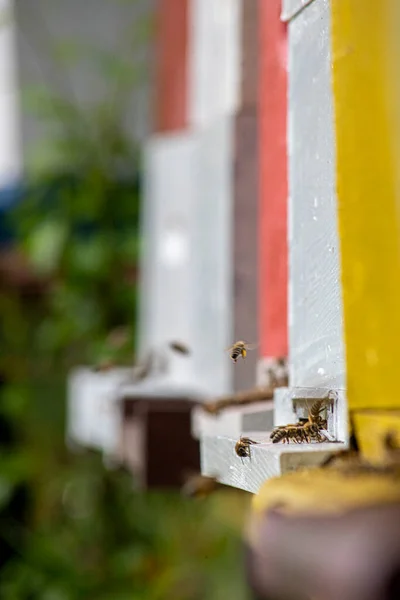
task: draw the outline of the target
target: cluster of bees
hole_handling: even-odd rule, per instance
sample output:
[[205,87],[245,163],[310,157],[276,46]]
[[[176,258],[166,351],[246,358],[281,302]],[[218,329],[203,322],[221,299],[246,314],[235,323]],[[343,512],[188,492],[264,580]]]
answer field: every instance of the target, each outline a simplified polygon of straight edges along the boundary
[[308,413],[308,418],[301,419],[295,424],[291,424],[275,427],[270,436],[273,443],[277,443],[281,441],[289,443],[291,440],[296,443],[309,443],[312,441],[322,442],[328,440],[326,436],[321,432],[327,429],[327,420],[321,417],[321,413],[324,409],[323,400],[317,400],[312,405]]
[[[291,441],[295,443],[309,443],[313,441],[320,442],[328,441],[328,437],[324,433],[327,427],[327,420],[322,418],[321,413],[325,408],[322,400],[317,400],[312,405],[308,412],[308,418],[300,418],[298,422],[294,424],[283,425],[275,427],[270,436],[271,441],[275,444],[280,442],[287,443]],[[243,461],[243,458],[251,458],[251,446],[258,443],[250,438],[241,436],[235,446],[235,452]],[[231,360],[236,363],[239,357],[245,358],[247,350],[255,348],[256,346],[243,341],[239,341],[229,348]]]
[[[320,442],[329,441],[325,433],[327,426],[327,420],[321,417],[321,413],[325,408],[322,400],[316,400],[309,410],[308,418],[302,418],[295,424],[282,425],[275,427],[270,436],[272,443],[290,443],[290,441],[297,443],[309,443],[313,441]],[[251,446],[259,443],[247,437],[240,437],[235,446],[235,452],[243,461],[243,458],[251,458]]]
[[[371,464],[363,459],[357,449],[352,448],[334,453],[323,463],[322,467],[338,469],[345,474],[351,475],[363,473],[370,473],[400,476],[400,448],[396,440],[396,435],[390,431],[384,438],[385,462],[380,465]],[[308,414],[306,418],[300,418],[297,423],[277,426],[273,430],[269,436],[273,444],[294,442],[298,444],[315,442],[320,443],[331,440],[327,430],[327,419],[321,416],[326,407],[323,400],[315,400],[308,409]],[[182,490],[185,495],[189,496],[204,497],[223,487],[218,481],[216,477],[197,476],[189,478]],[[251,452],[252,446],[260,443],[248,437],[241,436],[235,445],[235,454],[242,459],[251,458]],[[247,351],[256,347],[243,341],[239,341],[227,349],[231,359],[235,364],[240,357],[245,359]]]
[[[323,442],[327,439],[323,432],[327,426],[326,420],[321,417],[321,413],[324,408],[320,399],[311,406],[308,412],[308,418],[302,418],[296,423],[275,427],[270,436],[272,443],[288,443],[292,442],[297,443]],[[133,366],[132,375],[135,382],[145,379],[153,372],[165,372],[167,367],[165,356],[151,350],[141,361]],[[239,358],[245,359],[248,351],[257,348],[257,344],[248,343],[240,339],[229,347],[225,349],[229,354],[231,360],[236,364]],[[235,453],[242,459],[251,457],[251,446],[260,443],[242,435],[235,445]],[[213,414],[217,414],[219,409],[236,404],[245,404],[246,397],[233,400],[230,397],[215,403],[205,403],[203,408]],[[247,400],[256,401],[262,399],[268,399],[273,397],[273,387],[283,383],[273,380],[274,385],[269,389],[257,389]],[[116,348],[126,343],[127,331],[122,328],[110,333],[110,344]],[[171,350],[182,355],[187,355],[191,353],[187,345],[180,341],[171,341],[168,345]],[[105,371],[115,366],[112,361],[105,361],[105,364],[99,364],[95,367],[95,371]],[[281,358],[280,368],[284,370],[285,364]]]

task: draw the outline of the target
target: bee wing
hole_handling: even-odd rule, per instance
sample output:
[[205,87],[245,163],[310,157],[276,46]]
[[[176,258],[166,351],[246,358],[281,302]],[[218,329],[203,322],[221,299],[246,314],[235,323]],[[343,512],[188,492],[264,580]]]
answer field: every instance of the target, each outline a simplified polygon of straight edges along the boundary
[[253,350],[257,348],[259,344],[257,343],[251,343],[247,344],[246,342],[245,347],[248,350]]
[[242,438],[244,442],[250,445],[258,444],[258,442],[246,437],[244,438]]
[[235,345],[231,345],[231,346],[224,349],[225,352],[231,352],[233,350],[234,346]]
[[335,441],[334,435],[333,437],[326,429],[322,429],[321,428],[320,433],[326,437],[328,441],[332,442]]

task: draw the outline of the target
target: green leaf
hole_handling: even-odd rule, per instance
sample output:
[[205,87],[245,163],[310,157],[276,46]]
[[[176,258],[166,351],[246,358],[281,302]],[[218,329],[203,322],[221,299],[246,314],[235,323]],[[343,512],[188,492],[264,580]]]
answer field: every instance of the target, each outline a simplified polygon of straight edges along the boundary
[[5,414],[11,417],[17,418],[22,416],[29,402],[30,396],[29,385],[17,384],[7,386],[2,390],[1,399],[1,407]]
[[27,240],[26,246],[28,253],[33,265],[40,274],[49,274],[54,271],[59,264],[64,247],[67,239],[68,229],[67,223],[51,219],[38,224]]
[[99,276],[104,273],[109,271],[110,266],[111,252],[110,244],[106,238],[102,236],[95,236],[90,239],[82,241],[75,241],[69,250],[69,267],[74,271],[78,273],[83,273],[89,276]]

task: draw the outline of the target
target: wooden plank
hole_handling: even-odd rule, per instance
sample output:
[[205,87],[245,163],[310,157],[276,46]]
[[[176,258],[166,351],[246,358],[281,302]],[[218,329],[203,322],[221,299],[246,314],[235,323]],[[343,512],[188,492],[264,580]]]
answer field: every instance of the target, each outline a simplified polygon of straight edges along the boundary
[[242,7],[241,30],[241,65],[241,110],[245,110],[249,108],[253,109],[258,107],[259,85],[260,28],[259,25],[260,7],[259,0],[245,0]]
[[22,159],[20,133],[19,94],[17,76],[18,71],[16,47],[17,27],[15,21],[14,8],[12,0],[2,0],[0,12],[2,22],[0,32],[0,127],[2,131],[0,149],[0,186],[7,186],[22,176]]
[[156,30],[156,76],[154,97],[155,101],[154,113],[155,123],[154,130],[158,133],[183,129],[187,123],[188,74],[189,0],[158,0]]
[[[251,0],[243,3],[241,23],[241,107],[235,118],[234,163],[233,177],[234,195],[234,227],[232,244],[234,276],[234,312],[233,341],[242,339],[252,342],[258,341],[258,222],[259,218],[258,185],[259,160],[258,135],[258,76],[259,39],[258,16],[259,8],[257,0]],[[239,361],[233,370],[234,382],[234,389],[238,391],[253,388],[256,376],[257,352],[250,352],[244,361]]]
[[245,490],[256,494],[264,482],[268,479],[279,476],[286,472],[295,470],[301,467],[320,465],[329,455],[332,451],[344,449],[346,444],[340,443],[294,444],[272,444],[268,439],[268,433],[263,434],[250,432],[246,435],[260,443],[252,447],[251,460],[238,457],[234,450],[237,438],[221,436],[203,437],[201,441],[201,458],[202,474],[210,476],[216,476],[221,483]]
[[192,126],[200,128],[209,124],[225,115],[233,115],[238,109],[240,105],[240,98],[241,24],[243,4],[246,0],[191,0],[190,21],[189,82],[188,88],[189,92],[189,121]]
[[[259,163],[258,146],[258,118],[256,109],[247,108],[239,113],[235,119],[235,152],[233,177],[234,195],[234,225],[232,251],[233,255],[232,259],[234,272],[233,291],[234,313],[233,340],[244,340],[253,343],[258,341],[258,242],[257,235],[259,215],[258,188],[258,167]],[[234,387],[236,391],[252,388],[255,382],[257,362],[257,351],[247,353],[246,360],[240,360],[233,368]]]
[[395,5],[391,0],[376,2],[360,0],[341,0],[331,4],[332,24],[333,79],[337,151],[337,187],[347,362],[347,379],[348,401],[351,409],[370,408],[398,408],[400,404],[398,389],[398,367],[400,355],[400,264],[399,241],[399,193],[398,182],[399,148],[396,142],[396,130],[398,102],[392,104],[398,75],[390,61],[389,49],[392,42],[389,24],[391,16],[398,21],[390,25],[398,31],[399,17],[394,11]]
[[290,273],[289,292],[289,326],[290,382],[291,386],[344,388],[345,373],[342,308],[340,279],[339,240],[337,225],[337,206],[335,186],[335,142],[331,80],[330,31],[330,12],[328,0],[316,0],[289,23],[288,153],[289,157],[289,269]]
[[259,180],[259,215],[259,302],[260,352],[261,356],[286,356],[288,351],[287,326],[287,266],[288,262],[287,241],[287,159],[286,136],[287,106],[287,28],[280,20],[281,0],[259,0],[260,49],[259,76],[260,135],[259,142],[260,163]]
[[193,406],[193,400],[189,398],[177,397],[142,396],[138,395],[126,398],[123,402],[123,415],[124,443],[121,449],[121,458],[131,470],[138,474],[139,480],[146,488],[155,487],[180,487],[184,481],[185,472],[190,471],[198,472],[200,468],[200,459],[199,442],[191,436],[191,413]]

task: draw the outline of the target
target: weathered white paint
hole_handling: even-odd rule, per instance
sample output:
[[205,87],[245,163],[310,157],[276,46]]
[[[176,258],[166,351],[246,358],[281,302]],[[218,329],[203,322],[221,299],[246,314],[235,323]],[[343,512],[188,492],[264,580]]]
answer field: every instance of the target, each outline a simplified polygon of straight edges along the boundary
[[329,0],[315,0],[289,23],[289,191],[289,252],[290,256],[289,311],[290,381],[292,387],[327,387],[344,388],[345,371],[339,253],[336,210],[334,134],[331,83],[329,10]]
[[114,458],[118,455],[121,431],[121,413],[119,407],[118,387],[123,384],[129,375],[129,369],[115,369],[106,373],[95,373],[92,369],[81,367],[71,372],[68,381],[67,442],[102,450],[106,457]]
[[233,114],[239,106],[240,95],[241,26],[242,0],[192,0],[190,5],[188,71],[189,124],[198,127],[206,125],[220,116]]
[[272,426],[268,428],[265,423],[273,423],[273,401],[266,401],[239,408],[231,408],[222,412],[216,416],[210,415],[199,409],[193,410],[192,426],[193,434],[196,438],[201,439],[202,435],[213,436],[228,436],[237,437],[250,431],[256,431],[261,432],[271,430]]
[[194,246],[196,250],[192,264],[196,342],[194,346],[194,354],[196,362],[196,377],[201,381],[207,382],[207,388],[212,396],[228,393],[232,390],[232,372],[233,364],[225,350],[232,342],[233,320],[233,274],[232,255],[233,221],[233,133],[234,119],[228,116],[222,116],[198,131],[198,154],[194,184],[197,194],[197,200],[194,229]]
[[222,118],[195,132],[152,137],[147,143],[144,155],[145,179],[145,194],[142,232],[143,238],[139,349],[141,353],[164,345],[172,339],[181,339],[193,350],[190,356],[171,356],[169,380],[176,383],[198,385],[209,394],[221,394],[231,391],[231,364],[224,350],[230,343],[232,327],[231,286],[231,196],[232,124],[230,118]]
[[[249,432],[248,436],[260,443],[251,447],[251,460],[238,457],[235,453],[234,449],[238,438],[233,436],[225,437],[220,436],[204,437],[201,444],[201,466],[203,475],[216,476],[224,484],[243,489],[250,492],[257,493],[263,482],[269,478],[278,476],[286,472],[302,467],[318,466],[328,456],[331,451],[345,448],[344,444],[338,443],[308,444],[272,444],[268,439],[267,432],[263,435],[258,433],[253,435]],[[313,451],[315,446],[318,446],[318,451]]]
[[17,80],[17,67],[15,38],[16,34],[13,6],[13,0],[0,0],[0,129],[1,133],[0,140],[0,187],[15,182],[21,176],[22,168],[19,121],[19,103]]
[[[325,388],[314,388],[281,388],[275,391],[275,397],[274,426],[282,425],[290,423],[296,423],[300,417],[307,417],[309,407],[311,407],[313,401],[322,399],[329,408],[327,416],[328,420],[328,431],[336,441],[347,443],[349,438],[348,431],[348,418],[345,394],[343,390],[332,390]],[[318,449],[319,446],[313,446],[313,449]]]
[[[197,196],[197,192],[193,184],[195,176],[195,166],[198,154],[198,146],[196,138],[189,134],[173,134],[164,136],[154,136],[146,143],[144,153],[144,193],[142,231],[143,242],[141,272],[141,298],[139,324],[139,350],[142,354],[153,348],[164,346],[171,340],[178,339],[193,347],[196,341],[194,331],[195,316],[194,311],[194,286],[193,272],[195,215]],[[171,357],[170,376],[184,382],[193,381],[194,375],[193,356],[183,357],[175,355]]]

